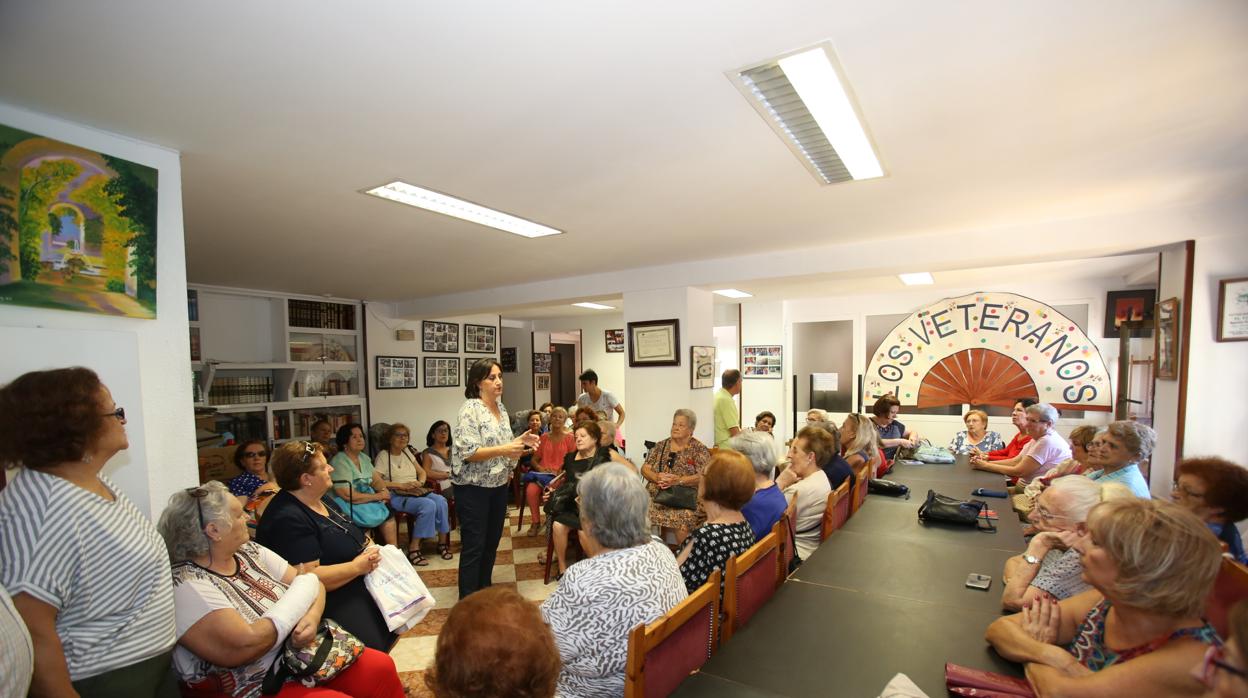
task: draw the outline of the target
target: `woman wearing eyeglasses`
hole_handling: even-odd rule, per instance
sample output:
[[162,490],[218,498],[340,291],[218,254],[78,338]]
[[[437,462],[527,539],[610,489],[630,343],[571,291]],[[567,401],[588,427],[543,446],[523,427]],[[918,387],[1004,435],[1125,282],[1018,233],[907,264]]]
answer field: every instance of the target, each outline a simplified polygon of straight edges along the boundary
[[281,490],[275,495],[258,527],[256,541],[276,553],[292,565],[303,565],[305,570],[315,573],[327,590],[325,615],[333,618],[370,648],[387,652],[397,639],[388,629],[385,621],[365,585],[364,576],[378,566],[380,559],[378,550],[359,528],[326,495],[333,486],[332,467],[325,459],[320,444],[292,440],[275,449],[271,462],[272,471]]
[[1201,663],[1193,669],[1193,675],[1198,676],[1209,691],[1204,695],[1208,698],[1248,698],[1248,656],[1243,648],[1248,641],[1248,601],[1241,601],[1231,609],[1228,620],[1230,637],[1223,646],[1210,646]]
[[114,455],[128,447],[124,414],[93,370],[79,367],[26,373],[0,389],[0,467],[21,466],[18,475],[0,494],[0,585],[7,589],[34,642],[35,668],[30,693],[34,696],[177,696],[177,689],[168,678],[175,633],[174,607],[168,555],[157,530],[101,470]]
[[235,465],[243,472],[226,482],[226,486],[232,494],[238,497],[248,515],[248,527],[253,538],[258,521],[268,504],[271,496],[279,490],[268,469],[268,450],[263,440],[247,440],[237,446],[233,457]]
[[419,462],[419,455],[410,444],[411,432],[405,424],[395,422],[383,433],[382,440],[388,447],[377,455],[375,472],[383,478],[381,483],[390,493],[390,508],[411,515],[408,561],[415,566],[427,566],[428,562],[421,549],[422,539],[438,536],[438,551],[443,559],[452,560],[449,538],[448,504],[446,499],[426,486],[428,475]]
[[1248,469],[1221,458],[1207,457],[1186,459],[1180,462],[1177,469],[1178,478],[1173,490],[1173,500],[1203,520],[1222,543],[1226,545],[1228,554],[1242,564],[1248,565],[1248,555],[1236,524],[1248,517]]
[[[293,647],[305,648],[315,643],[326,600],[325,589],[315,574],[296,569],[274,551],[250,541],[247,532],[247,515],[239,501],[220,482],[213,482],[173,494],[158,524],[173,563],[174,593],[179,634],[173,660],[184,698],[200,696],[250,698],[259,694],[265,676],[287,639]],[[313,692],[289,681],[277,696],[289,695],[364,696],[403,696],[403,689],[391,657],[374,649],[365,649],[352,665]]]

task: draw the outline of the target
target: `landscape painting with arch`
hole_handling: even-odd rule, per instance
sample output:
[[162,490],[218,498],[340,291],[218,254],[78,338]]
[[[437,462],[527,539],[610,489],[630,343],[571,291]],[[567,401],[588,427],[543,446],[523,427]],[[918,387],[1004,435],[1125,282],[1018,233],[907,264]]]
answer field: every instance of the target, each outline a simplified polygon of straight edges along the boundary
[[156,317],[157,169],[48,138],[0,125],[0,303],[144,318]]
[[915,312],[892,329],[870,357],[864,384],[868,402],[892,392],[902,405],[923,408],[962,404],[1012,406],[1019,397],[1033,397],[1065,410],[1112,411],[1110,377],[1098,348],[1077,324],[1047,304],[1015,293],[981,292],[939,301]]

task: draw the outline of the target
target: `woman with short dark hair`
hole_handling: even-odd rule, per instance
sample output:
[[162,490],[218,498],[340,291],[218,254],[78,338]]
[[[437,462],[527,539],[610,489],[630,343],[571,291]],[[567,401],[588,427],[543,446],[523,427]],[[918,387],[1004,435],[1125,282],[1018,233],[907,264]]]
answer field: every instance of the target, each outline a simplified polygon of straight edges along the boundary
[[426,486],[428,479],[427,473],[419,462],[416,450],[410,445],[411,431],[404,423],[393,423],[382,435],[384,448],[377,453],[375,471],[381,478],[381,483],[390,493],[389,506],[395,511],[410,515],[408,561],[415,566],[428,566],[428,561],[421,549],[423,539],[437,537],[439,554],[445,561],[453,558],[449,538],[449,513],[446,499]]
[[574,433],[574,451],[565,454],[560,474],[548,484],[544,497],[548,502],[548,512],[551,523],[552,542],[557,558],[560,576],[567,570],[567,547],[569,534],[580,529],[579,509],[575,499],[576,486],[582,476],[596,466],[613,461],[632,467],[623,457],[609,447],[602,445],[601,423],[587,420],[577,424]]
[[916,444],[920,437],[914,430],[908,428],[902,423],[896,419],[900,408],[900,401],[893,394],[885,394],[877,399],[872,408],[872,415],[871,419],[878,432],[881,444],[884,450],[886,460],[890,461],[894,460],[898,449],[902,447],[910,448]]
[[332,495],[336,504],[349,515],[353,522],[363,530],[380,528],[384,544],[393,545],[397,544],[397,526],[389,507],[390,493],[385,481],[376,469],[366,450],[367,443],[363,426],[358,423],[349,423],[340,427],[336,435],[338,453],[329,461],[334,471],[334,486]]
[[[1242,564],[1248,564],[1248,557],[1236,524],[1248,517],[1248,469],[1224,459],[1215,457],[1185,459],[1179,463],[1177,471],[1178,477],[1173,490],[1174,501],[1202,519],[1220,540],[1227,545],[1228,553]],[[1248,641],[1248,636],[1244,636],[1241,640]]]

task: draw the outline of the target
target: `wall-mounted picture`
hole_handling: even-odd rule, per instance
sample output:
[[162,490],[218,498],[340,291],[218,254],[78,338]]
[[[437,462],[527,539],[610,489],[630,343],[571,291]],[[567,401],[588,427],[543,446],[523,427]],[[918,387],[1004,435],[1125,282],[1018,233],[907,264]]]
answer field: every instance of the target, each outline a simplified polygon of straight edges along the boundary
[[460,383],[460,359],[456,357],[424,357],[424,387],[458,387]]
[[1178,298],[1171,298],[1157,303],[1156,314],[1155,357],[1156,377],[1160,379],[1178,379],[1178,364],[1179,340],[1178,325],[1179,303]]
[[716,348],[712,346],[691,346],[691,389],[713,388],[715,384],[715,374]]
[[680,366],[679,321],[674,319],[627,323],[629,367],[656,366]]
[[1221,280],[1219,287],[1217,342],[1233,341],[1248,341],[1248,277]]
[[604,331],[605,337],[605,349],[606,353],[623,353],[625,350],[625,329],[609,329]]
[[424,352],[453,353],[459,353],[459,327],[458,323],[443,322],[426,320],[422,322],[422,344]]
[[413,389],[418,387],[418,357],[376,356],[376,389]]
[[550,353],[533,353],[533,371],[536,375],[542,373],[549,374],[551,370],[552,358]]
[[746,378],[763,378],[778,379],[783,377],[782,347],[778,345],[756,345],[742,347],[742,375]]
[[464,323],[464,339],[465,351],[469,353],[494,353],[497,349],[497,327],[471,324]]
[[505,373],[517,373],[517,348],[513,347],[503,347],[500,352],[500,360],[501,370]]
[[156,317],[157,227],[158,173],[156,169],[0,124],[0,303],[150,319]]
[[1156,304],[1156,291],[1151,289],[1107,292],[1103,333],[1104,338],[1118,338],[1118,326],[1125,321],[1145,321],[1145,327],[1135,332],[1132,336],[1139,337],[1150,337],[1154,320],[1153,310]]
[[550,374],[535,374],[535,390],[550,390]]

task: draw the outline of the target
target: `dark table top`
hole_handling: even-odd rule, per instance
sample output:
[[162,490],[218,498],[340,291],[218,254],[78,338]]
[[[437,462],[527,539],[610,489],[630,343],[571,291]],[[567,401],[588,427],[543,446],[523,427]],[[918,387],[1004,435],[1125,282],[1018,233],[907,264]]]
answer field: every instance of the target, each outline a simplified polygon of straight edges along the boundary
[[[874,535],[881,539],[880,548],[881,553],[889,549],[883,539],[906,539],[922,544],[947,543],[982,549],[1003,550],[1021,553],[1025,548],[1020,522],[1007,500],[986,498],[990,509],[997,512],[996,533],[978,530],[974,527],[934,522],[924,523],[919,521],[917,513],[926,496],[926,490],[914,492],[909,500],[870,494],[861,508],[847,521],[842,530]],[[959,498],[970,499],[966,494]],[[945,490],[942,494],[952,494]]]
[[683,681],[675,695],[690,698],[779,698],[780,694],[773,693],[759,688],[699,671]]

